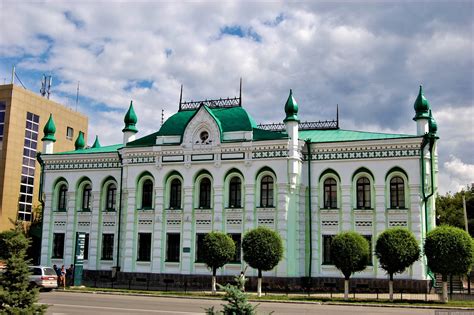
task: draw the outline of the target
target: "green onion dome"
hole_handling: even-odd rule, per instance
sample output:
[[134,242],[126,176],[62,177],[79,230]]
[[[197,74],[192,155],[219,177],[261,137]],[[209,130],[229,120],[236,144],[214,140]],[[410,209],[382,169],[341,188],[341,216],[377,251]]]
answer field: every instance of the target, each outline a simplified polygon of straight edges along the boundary
[[299,122],[299,120],[297,116],[298,110],[298,106],[292,94],[292,90],[290,88],[290,93],[286,103],[285,105],[285,109],[286,117],[284,120],[284,122],[291,121],[295,121]]
[[84,149],[85,145],[84,134],[82,131],[79,131],[79,134],[75,142],[75,150]]
[[133,107],[133,101],[131,101],[130,104],[130,106],[124,118],[125,126],[123,130],[121,131],[125,132],[127,131],[136,132],[134,133],[138,132],[138,128],[137,130],[136,125],[138,119]]
[[44,132],[44,136],[42,139],[42,141],[50,141],[55,142],[56,140],[55,136],[56,129],[52,115],[51,113],[49,117],[49,118],[43,130]]
[[416,99],[414,104],[414,108],[416,113],[415,117],[413,118],[414,120],[423,119],[428,119],[431,117],[429,116],[430,106],[428,100],[424,97],[422,84],[420,86],[419,93]]
[[100,148],[101,146],[101,144],[100,144],[98,136],[96,134],[96,137],[94,143],[91,148]]

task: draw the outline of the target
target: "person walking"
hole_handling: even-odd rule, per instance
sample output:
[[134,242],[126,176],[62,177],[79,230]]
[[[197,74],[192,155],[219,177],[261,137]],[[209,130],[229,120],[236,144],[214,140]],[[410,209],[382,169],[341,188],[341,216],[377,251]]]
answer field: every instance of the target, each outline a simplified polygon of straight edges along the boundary
[[60,285],[60,274],[61,276],[60,267],[59,269],[55,263],[53,266],[53,268],[55,272],[57,277],[57,282],[59,288]]
[[67,285],[69,286],[73,286],[74,284],[74,266],[72,263],[69,268],[66,271],[66,277]]
[[66,270],[64,265],[62,265],[60,272],[60,282],[64,290],[65,290],[66,282]]

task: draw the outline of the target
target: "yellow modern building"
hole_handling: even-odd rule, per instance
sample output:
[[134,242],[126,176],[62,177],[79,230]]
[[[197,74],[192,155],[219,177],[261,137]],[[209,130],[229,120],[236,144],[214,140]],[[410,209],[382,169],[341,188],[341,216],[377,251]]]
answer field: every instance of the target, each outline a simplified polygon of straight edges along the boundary
[[38,198],[39,184],[41,168],[36,160],[36,154],[42,150],[42,145],[43,128],[52,113],[56,127],[56,141],[54,147],[56,152],[73,150],[75,141],[81,130],[84,134],[85,139],[87,139],[88,120],[87,116],[25,89],[13,84],[0,85],[0,231],[10,229],[17,218],[26,221],[31,221],[33,217],[33,210],[39,205]]

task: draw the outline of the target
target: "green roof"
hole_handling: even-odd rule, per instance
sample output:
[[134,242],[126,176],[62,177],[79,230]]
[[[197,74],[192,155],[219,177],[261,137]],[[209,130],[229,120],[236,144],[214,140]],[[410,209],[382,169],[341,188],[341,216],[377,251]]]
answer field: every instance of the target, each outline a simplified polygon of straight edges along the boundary
[[[204,106],[207,111],[215,120],[221,132],[244,131],[251,131],[257,128],[257,124],[249,114],[242,107],[222,108],[211,108]],[[159,131],[138,139],[127,144],[127,146],[147,146],[155,144],[157,136],[182,136],[190,120],[192,119],[199,109],[194,110],[186,110],[180,111],[168,118],[161,127]]]
[[286,117],[283,122],[291,121],[295,121],[299,122],[299,120],[297,116],[298,111],[298,107],[297,103],[293,97],[292,92],[290,88],[290,92],[286,103],[284,109],[285,109]]
[[54,153],[54,155],[62,155],[81,154],[85,154],[102,153],[106,153],[117,152],[118,150],[119,149],[123,147],[123,144],[116,144],[114,145],[104,146],[93,148],[77,149],[79,150],[61,152],[57,153]]
[[373,132],[368,132],[336,129],[330,130],[299,130],[299,138],[304,140],[309,139],[314,143],[335,142],[355,141],[376,140],[392,139],[417,137],[416,135],[398,134],[379,133]]
[[423,89],[422,85],[420,85],[419,92],[414,104],[414,108],[416,113],[415,118],[414,116],[413,120],[423,119],[421,118],[429,119],[430,117],[429,112],[431,109],[428,101],[425,97],[423,93]]
[[262,129],[254,128],[253,131],[253,140],[255,141],[272,140],[283,139],[287,139],[289,135],[285,132],[280,132],[264,130]]
[[127,131],[136,132],[134,133],[138,132],[138,128],[137,130],[136,125],[138,119],[133,107],[133,101],[131,101],[130,104],[129,108],[124,118],[125,128],[121,131],[125,132]]
[[75,149],[78,150],[83,149],[85,146],[84,133],[81,131],[80,130],[77,138],[75,142]]

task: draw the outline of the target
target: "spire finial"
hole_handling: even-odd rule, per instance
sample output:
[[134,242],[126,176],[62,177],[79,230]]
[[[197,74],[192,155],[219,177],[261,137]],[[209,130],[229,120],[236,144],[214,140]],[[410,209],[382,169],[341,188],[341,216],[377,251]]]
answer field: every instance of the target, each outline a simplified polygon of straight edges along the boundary
[[239,105],[242,106],[242,76],[240,79],[239,94]]
[[180,92],[179,105],[179,111],[181,111],[182,100],[183,90],[183,84],[181,84]]

